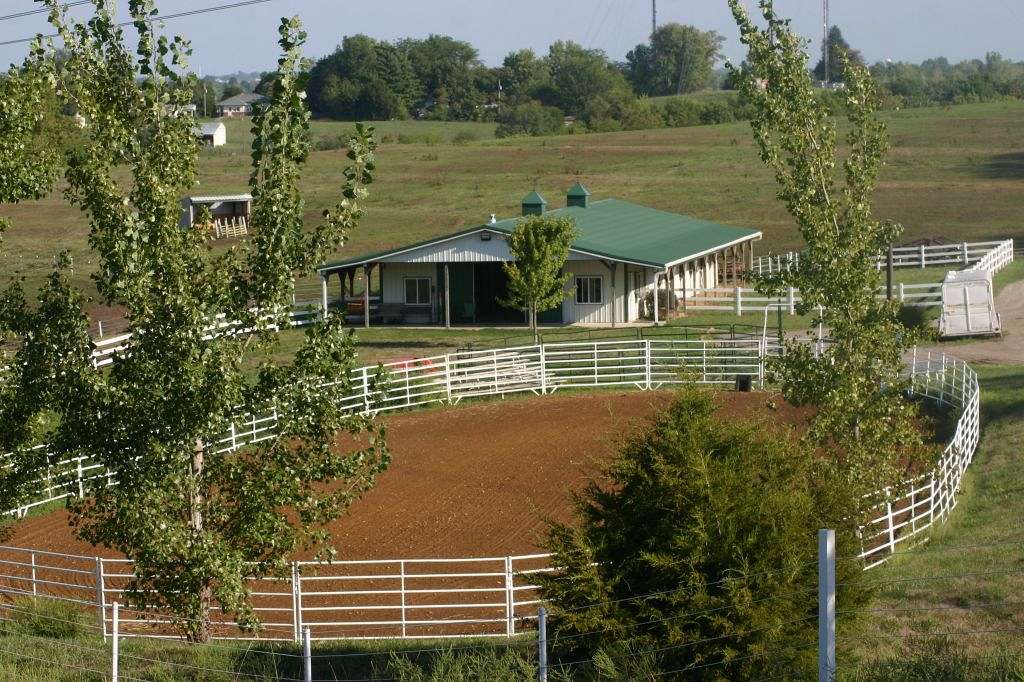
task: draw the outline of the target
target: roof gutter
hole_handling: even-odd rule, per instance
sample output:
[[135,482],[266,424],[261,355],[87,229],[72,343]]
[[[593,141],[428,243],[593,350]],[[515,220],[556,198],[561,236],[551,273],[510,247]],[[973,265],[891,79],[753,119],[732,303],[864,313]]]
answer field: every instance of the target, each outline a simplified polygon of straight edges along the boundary
[[663,266],[667,269],[672,267],[722,250],[729,247],[748,241],[756,241],[760,240],[764,237],[761,232],[757,232],[749,235],[698,253],[689,255],[683,258],[668,262]]

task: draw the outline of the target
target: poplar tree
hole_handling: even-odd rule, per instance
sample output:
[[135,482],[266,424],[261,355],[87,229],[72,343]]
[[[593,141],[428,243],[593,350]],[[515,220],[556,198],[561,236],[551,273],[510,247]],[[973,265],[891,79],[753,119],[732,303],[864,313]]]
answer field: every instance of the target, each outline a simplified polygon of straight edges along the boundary
[[[341,409],[355,357],[354,341],[339,315],[329,314],[309,326],[292,362],[275,365],[271,356],[279,343],[275,327],[290,326],[288,307],[296,278],[308,273],[330,253],[343,245],[360,218],[374,167],[373,131],[359,127],[348,143],[348,163],[337,202],[314,227],[303,224],[305,205],[296,185],[309,150],[309,114],[304,101],[305,75],[300,50],[306,36],[297,18],[281,20],[281,52],[269,106],[253,119],[251,190],[254,200],[250,240],[226,251],[212,252],[207,232],[179,227],[180,197],[196,185],[197,146],[191,117],[183,114],[196,80],[187,73],[188,42],[156,33],[153,0],[130,0],[129,8],[137,38],[133,53],[103,0],[94,0],[95,14],[86,24],[70,20],[56,0],[47,1],[67,57],[61,71],[53,70],[54,45],[38,40],[25,67],[45,74],[61,100],[88,120],[81,144],[62,160],[68,199],[83,210],[89,222],[89,242],[99,261],[93,280],[101,301],[125,309],[131,337],[108,370],[92,369],[84,294],[70,286],[73,263],[64,255],[33,303],[16,284],[8,289],[3,308],[6,329],[17,334],[20,346],[1,363],[17,369],[4,376],[0,423],[31,423],[50,448],[14,452],[14,477],[38,474],[55,459],[82,455],[103,466],[109,476],[100,476],[69,504],[73,526],[81,539],[120,551],[135,562],[127,593],[134,608],[162,607],[191,641],[209,638],[212,610],[219,608],[246,629],[260,625],[250,603],[250,579],[285,574],[290,557],[304,549],[328,559],[334,553],[325,527],[371,486],[389,459],[382,428],[367,417]],[[232,418],[277,413],[276,429],[260,442],[228,454],[217,441]],[[34,181],[23,168],[20,176],[0,178],[5,189]],[[16,479],[6,490],[24,490]]]
[[557,307],[566,297],[565,288],[573,275],[561,272],[568,258],[570,248],[577,235],[576,223],[570,218],[532,216],[519,221],[506,241],[514,261],[502,264],[508,279],[508,298],[499,301],[502,305],[524,310],[531,328],[536,334],[538,313]]
[[755,25],[739,0],[728,0],[748,52],[745,70],[730,67],[744,97],[752,103],[751,123],[762,161],[775,172],[779,197],[793,217],[806,246],[798,265],[790,270],[757,278],[758,291],[776,297],[792,286],[800,291],[799,313],[812,316],[827,338],[819,339],[815,328],[808,332],[814,343],[786,342],[784,355],[770,364],[790,403],[816,405],[809,436],[819,445],[833,452],[850,477],[870,490],[896,480],[905,464],[919,455],[923,443],[915,422],[916,406],[905,398],[904,354],[916,338],[899,321],[897,303],[876,296],[881,283],[876,261],[902,231],[900,224],[874,217],[871,200],[889,146],[885,125],[875,116],[877,96],[870,74],[860,63],[845,62],[844,119],[846,149],[837,151],[837,125],[824,105],[815,98],[803,39],[793,33],[787,20],[779,16],[770,0],[759,2],[764,26]]

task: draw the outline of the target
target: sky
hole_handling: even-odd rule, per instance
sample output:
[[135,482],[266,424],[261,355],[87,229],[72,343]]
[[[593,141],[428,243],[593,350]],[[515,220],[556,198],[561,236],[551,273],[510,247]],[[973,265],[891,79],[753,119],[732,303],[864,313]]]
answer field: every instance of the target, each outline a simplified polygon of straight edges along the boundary
[[[629,49],[648,38],[651,24],[651,0],[372,0],[366,3],[347,0],[271,0],[267,3],[167,21],[165,31],[189,37],[194,47],[193,65],[201,75],[268,70],[277,62],[276,27],[281,16],[299,14],[310,32],[305,52],[315,58],[332,52],[344,35],[360,33],[387,40],[441,33],[473,43],[485,64],[496,66],[507,52],[527,46],[542,54],[554,40],[565,39],[605,51],[613,60],[622,60]],[[839,25],[851,46],[861,49],[869,62],[887,59],[918,62],[929,57],[944,56],[953,61],[983,56],[988,50],[1024,62],[1024,41],[1019,40],[1024,17],[1024,2],[1017,0],[831,0],[831,23]],[[723,54],[739,61],[743,54],[726,0],[657,0],[659,23],[677,22],[717,31],[727,38]],[[793,20],[795,30],[819,44],[822,31],[822,0],[776,0],[776,9]],[[0,43],[48,31],[44,14],[0,21]],[[227,4],[233,0],[157,0],[158,9],[165,14]],[[22,61],[27,44],[0,46],[0,65]],[[0,17],[39,7],[30,0],[1,0]],[[72,9],[75,16],[84,16],[89,5]],[[756,8],[756,0],[746,0],[749,7]]]

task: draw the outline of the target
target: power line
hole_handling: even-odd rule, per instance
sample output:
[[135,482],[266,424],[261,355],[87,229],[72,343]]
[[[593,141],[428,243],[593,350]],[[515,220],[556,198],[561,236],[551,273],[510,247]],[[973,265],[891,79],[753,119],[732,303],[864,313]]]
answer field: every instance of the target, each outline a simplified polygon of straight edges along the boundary
[[[23,17],[38,14],[49,12],[49,8],[42,8],[40,9],[29,10],[0,16],[0,21],[4,21]],[[65,7],[72,7],[87,4],[92,4],[92,0],[79,0],[65,4]]]
[[[160,21],[181,18],[224,10],[237,8],[266,3],[275,0],[240,0],[242,1],[221,5],[152,17],[145,19],[148,21]],[[36,39],[37,35],[29,38],[24,38],[0,42],[0,46],[4,46],[30,42]],[[119,27],[125,27],[134,25],[135,21],[126,21],[114,24]],[[59,34],[50,34],[42,36],[48,38],[59,37]]]

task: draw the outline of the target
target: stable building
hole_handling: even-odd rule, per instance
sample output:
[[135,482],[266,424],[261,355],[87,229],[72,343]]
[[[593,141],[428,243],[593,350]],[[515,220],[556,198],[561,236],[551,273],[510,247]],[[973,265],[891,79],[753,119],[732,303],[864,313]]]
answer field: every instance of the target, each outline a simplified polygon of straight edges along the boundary
[[[695,291],[738,282],[741,273],[753,262],[753,243],[763,235],[759,231],[715,223],[611,198],[595,200],[578,181],[566,194],[566,206],[549,210],[545,199],[534,190],[522,200],[522,216],[543,215],[573,218],[579,233],[571,248],[565,270],[572,274],[562,306],[539,314],[540,323],[557,324],[614,325],[648,319],[656,322],[681,309]],[[499,220],[493,215],[488,223],[426,241],[363,256],[325,264],[320,267],[323,308],[343,308],[351,321],[416,324],[523,324],[524,311],[503,307],[498,301],[506,297],[508,281],[501,264],[513,261],[506,240],[522,217]],[[357,290],[356,282],[372,284]]]

